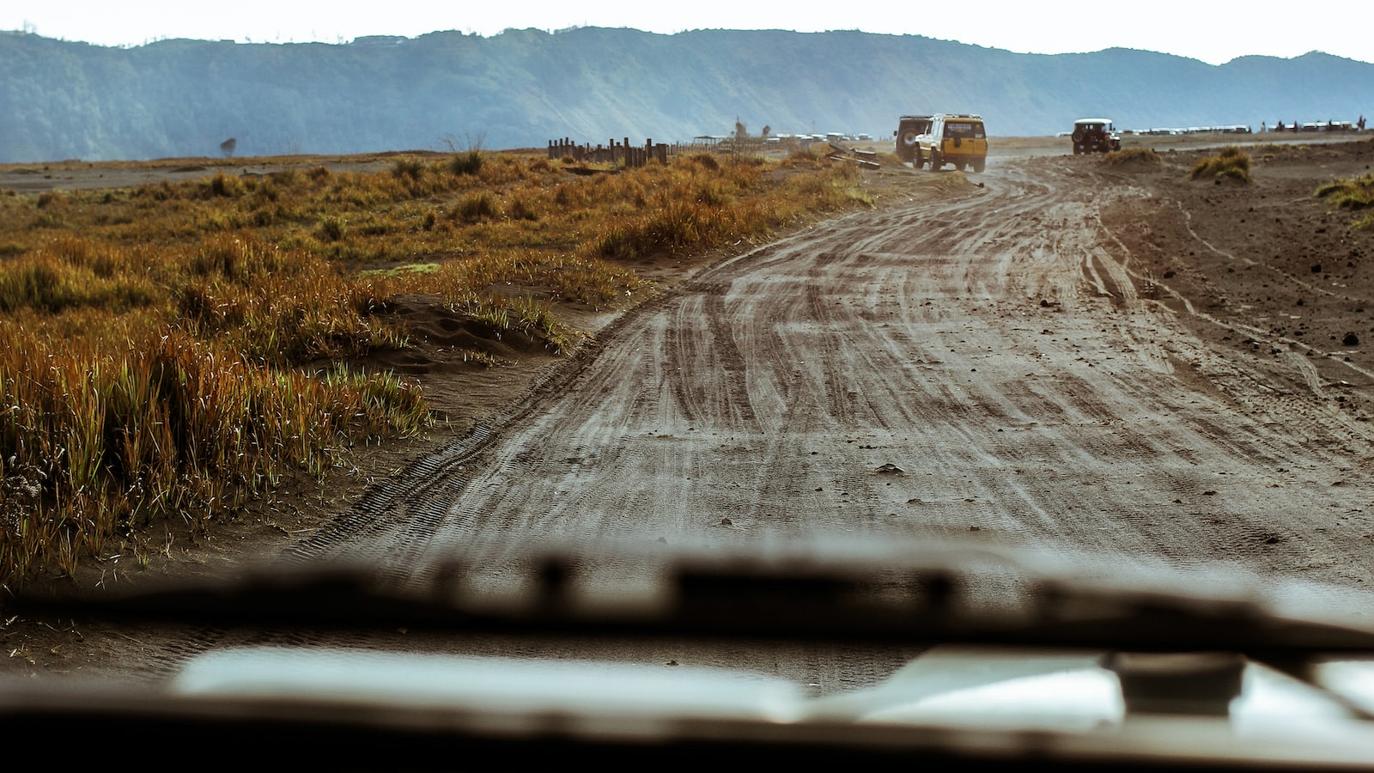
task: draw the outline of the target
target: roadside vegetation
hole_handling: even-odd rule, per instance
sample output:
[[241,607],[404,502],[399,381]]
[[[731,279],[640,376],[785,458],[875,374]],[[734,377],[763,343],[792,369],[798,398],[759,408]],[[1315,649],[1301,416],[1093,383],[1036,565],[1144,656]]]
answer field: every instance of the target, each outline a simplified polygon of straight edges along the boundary
[[1235,147],[1229,147],[1224,149],[1217,155],[1207,157],[1199,161],[1191,170],[1190,177],[1195,180],[1212,180],[1216,182],[1230,181],[1246,184],[1250,183],[1250,172],[1251,158],[1247,152]]
[[[1360,177],[1340,179],[1319,186],[1314,193],[1316,197],[1325,199],[1334,206],[1344,209],[1358,212],[1374,209],[1374,174],[1366,174]],[[1352,225],[1359,229],[1374,229],[1374,211],[1357,219]]]
[[[42,573],[72,573],[81,559],[130,549],[146,552],[138,531],[149,523],[174,521],[195,531],[291,474],[323,475],[350,446],[421,432],[431,420],[421,389],[375,364],[372,354],[411,347],[413,334],[393,311],[400,301],[429,303],[482,336],[520,335],[556,353],[574,345],[579,335],[558,317],[562,303],[607,309],[651,292],[629,263],[759,238],[808,215],[860,204],[855,170],[816,159],[778,164],[701,156],[630,170],[580,167],[527,154],[467,154],[389,158],[374,172],[340,172],[299,164],[266,176],[236,176],[226,168],[203,180],[112,190],[0,195],[0,419],[0,583]],[[464,361],[489,365],[497,360],[475,350]]]

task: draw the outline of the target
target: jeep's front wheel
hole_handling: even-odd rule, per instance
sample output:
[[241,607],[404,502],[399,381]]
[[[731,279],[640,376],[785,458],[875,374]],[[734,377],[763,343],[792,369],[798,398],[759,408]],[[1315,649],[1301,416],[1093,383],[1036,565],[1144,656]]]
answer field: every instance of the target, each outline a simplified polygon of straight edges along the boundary
[[930,171],[938,171],[943,166],[944,162],[941,154],[937,151],[931,153],[930,162]]
[[972,163],[972,168],[975,173],[982,173],[985,168],[985,160],[977,160]]

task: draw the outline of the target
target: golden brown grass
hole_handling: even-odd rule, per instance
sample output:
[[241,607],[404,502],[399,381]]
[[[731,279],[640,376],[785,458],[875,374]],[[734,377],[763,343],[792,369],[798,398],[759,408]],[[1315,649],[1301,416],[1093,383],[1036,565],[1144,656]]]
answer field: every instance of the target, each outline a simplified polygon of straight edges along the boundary
[[1197,162],[1189,174],[1193,180],[1207,179],[1217,182],[1230,181],[1248,184],[1250,180],[1250,171],[1251,159],[1248,153],[1236,147],[1229,147],[1224,149],[1217,155],[1207,157]]
[[412,333],[391,312],[401,298],[426,298],[492,335],[513,330],[558,352],[571,346],[578,334],[558,319],[555,303],[612,307],[649,290],[630,268],[614,261],[699,250],[760,236],[816,212],[861,204],[854,170],[813,157],[789,159],[786,167],[707,156],[585,175],[531,154],[389,155],[378,171],[339,173],[297,165],[267,176],[237,176],[222,168],[203,179],[126,189],[0,196],[0,429],[0,582],[44,572],[72,572],[82,556],[99,553],[148,522],[171,518],[198,528],[216,514],[236,507],[292,469],[320,476],[349,445],[420,431],[430,418],[419,388],[368,365],[376,351],[407,347]]
[[[1359,211],[1374,208],[1374,174],[1366,174],[1360,177],[1339,179],[1318,187],[1314,195],[1327,200],[1335,206],[1354,211]],[[1361,230],[1374,230],[1374,212],[1360,217],[1352,223],[1352,227]]]

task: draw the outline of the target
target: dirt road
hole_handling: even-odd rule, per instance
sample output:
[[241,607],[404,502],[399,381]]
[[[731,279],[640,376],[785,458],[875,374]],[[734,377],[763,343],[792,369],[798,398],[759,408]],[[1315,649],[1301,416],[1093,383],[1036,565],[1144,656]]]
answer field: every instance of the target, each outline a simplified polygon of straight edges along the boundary
[[[531,537],[599,535],[735,539],[759,532],[979,533],[1015,542],[1055,542],[1107,553],[1161,556],[1177,563],[1234,559],[1258,568],[1348,584],[1369,582],[1369,564],[1351,558],[1368,543],[1369,427],[1299,395],[1281,395],[1183,330],[1163,307],[1141,300],[1122,260],[1105,246],[1092,194],[1042,159],[1032,173],[1010,164],[985,176],[986,190],[968,189],[939,204],[851,215],[718,266],[669,299],[624,320],[568,387],[507,428],[483,452],[360,532],[344,530],[304,546],[313,555],[362,557],[405,572],[420,559]],[[874,474],[886,462],[905,468],[906,475]]]
[[[431,559],[471,556],[493,559],[513,543],[552,537],[737,540],[778,533],[956,534],[1014,543],[1066,545],[1130,559],[1154,556],[1180,565],[1231,559],[1257,569],[1358,587],[1370,582],[1370,428],[1313,397],[1277,389],[1228,351],[1202,342],[1163,304],[1139,297],[1128,255],[1111,245],[1098,217],[1099,195],[1063,160],[1042,159],[990,169],[983,189],[953,187],[942,202],[853,214],[711,268],[680,291],[619,321],[567,382],[556,381],[507,425],[453,445],[296,548],[304,556],[363,559],[404,578]],[[778,673],[827,689],[872,682],[912,653],[724,652],[566,643],[521,653],[725,665]],[[409,642],[407,646],[509,654],[509,642]],[[270,635],[245,642],[338,643]],[[877,474],[883,464],[899,465],[906,474]]]
[[[404,578],[433,558],[494,557],[513,543],[551,537],[738,540],[779,533],[955,534],[1012,543],[1071,546],[1132,560],[1150,556],[1182,565],[1232,559],[1253,568],[1358,587],[1371,583],[1370,427],[1308,394],[1278,388],[1231,350],[1205,343],[1164,304],[1141,296],[1125,246],[1111,241],[1099,218],[1102,197],[1065,158],[1002,163],[979,178],[986,188],[951,184],[940,200],[848,215],[711,268],[676,292],[620,319],[601,336],[595,353],[552,377],[516,414],[420,463],[294,549],[302,557],[362,559]],[[405,647],[710,664],[780,673],[825,690],[872,682],[913,653],[702,651],[644,644],[617,650],[585,643],[515,648],[508,641],[416,642]],[[300,636],[225,637],[209,633],[146,653],[163,671],[202,647],[259,642],[338,644]],[[1301,376],[1309,366],[1299,357],[1276,361]],[[884,463],[900,466],[905,474],[877,474]]]

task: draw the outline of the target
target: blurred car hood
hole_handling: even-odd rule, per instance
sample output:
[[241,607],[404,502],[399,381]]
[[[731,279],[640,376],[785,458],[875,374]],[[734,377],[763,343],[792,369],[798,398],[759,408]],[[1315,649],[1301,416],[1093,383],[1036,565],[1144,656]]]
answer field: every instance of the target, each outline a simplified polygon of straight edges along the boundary
[[[1083,732],[1118,727],[1128,720],[1117,675],[1101,665],[1103,653],[1058,653],[936,646],[871,688],[816,697],[790,681],[748,672],[686,666],[653,666],[614,662],[530,660],[336,649],[249,647],[215,651],[192,658],[174,679],[170,690],[179,695],[276,701],[324,701],[358,706],[440,709],[497,716],[558,716],[583,720],[650,723],[689,719],[753,720],[786,723],[814,720],[984,729]],[[1369,727],[1337,698],[1267,666],[1251,662],[1244,667],[1241,695],[1232,702],[1229,721],[1236,734],[1266,737],[1276,734],[1340,735]],[[1374,706],[1374,662],[1346,661],[1324,665],[1351,704]]]

